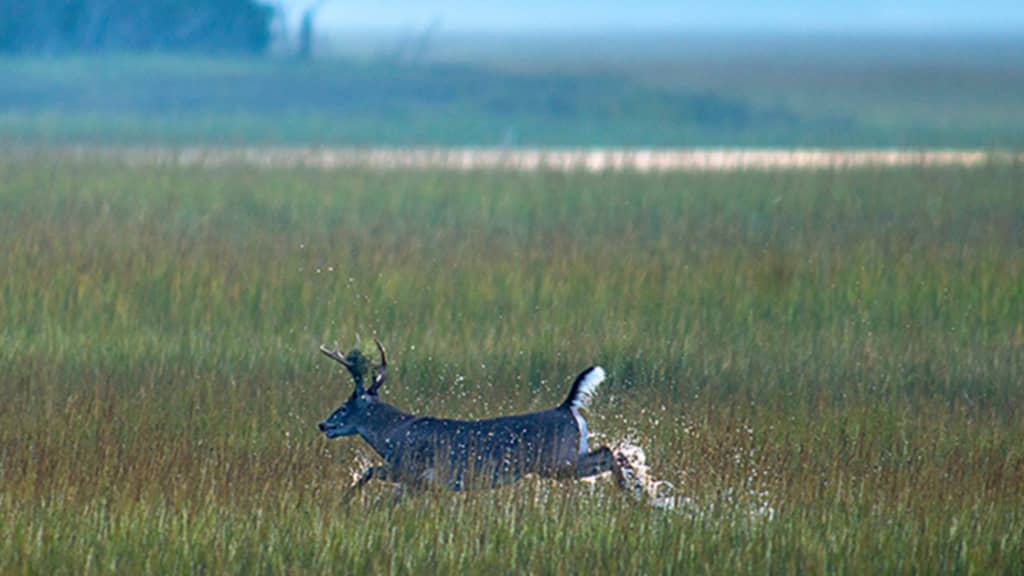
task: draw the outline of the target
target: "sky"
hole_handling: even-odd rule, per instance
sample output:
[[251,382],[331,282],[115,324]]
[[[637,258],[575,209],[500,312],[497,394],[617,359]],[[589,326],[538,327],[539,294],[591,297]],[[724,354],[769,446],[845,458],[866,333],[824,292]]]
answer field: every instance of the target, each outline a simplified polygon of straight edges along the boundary
[[[718,32],[813,33],[844,32],[911,33],[998,33],[1024,36],[1024,0],[909,0],[895,1],[873,0],[849,0],[843,2],[824,0],[705,1],[685,0],[394,0],[383,2],[340,0],[321,0],[322,4],[317,21],[320,30],[405,31],[423,29],[433,25],[445,31],[465,32],[484,31],[515,33],[525,32],[682,30]],[[295,17],[313,1],[309,0],[280,0]]]

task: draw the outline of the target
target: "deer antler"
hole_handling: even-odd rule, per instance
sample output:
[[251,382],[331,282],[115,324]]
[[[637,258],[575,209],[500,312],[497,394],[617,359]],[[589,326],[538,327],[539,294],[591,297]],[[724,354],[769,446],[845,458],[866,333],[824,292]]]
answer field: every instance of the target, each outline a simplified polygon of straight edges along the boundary
[[353,364],[347,361],[338,348],[337,342],[334,342],[334,349],[328,349],[325,345],[320,345],[319,350],[325,355],[338,362],[350,370],[355,367]]
[[320,351],[325,355],[343,365],[351,375],[355,383],[356,394],[361,395],[364,393],[363,380],[365,369],[365,364],[357,349],[352,351],[347,359],[339,350],[336,341],[332,350],[323,345],[319,347]]
[[381,357],[381,364],[374,367],[376,372],[371,386],[367,391],[368,394],[375,395],[386,377],[387,362],[385,349],[381,343],[377,338],[373,338]]

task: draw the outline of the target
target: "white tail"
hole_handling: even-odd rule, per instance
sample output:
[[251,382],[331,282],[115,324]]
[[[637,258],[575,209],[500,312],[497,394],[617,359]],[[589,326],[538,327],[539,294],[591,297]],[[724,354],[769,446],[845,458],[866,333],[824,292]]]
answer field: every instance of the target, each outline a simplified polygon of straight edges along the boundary
[[599,385],[604,381],[606,374],[603,368],[599,366],[593,366],[580,373],[577,377],[563,406],[571,408],[587,408],[595,393]]

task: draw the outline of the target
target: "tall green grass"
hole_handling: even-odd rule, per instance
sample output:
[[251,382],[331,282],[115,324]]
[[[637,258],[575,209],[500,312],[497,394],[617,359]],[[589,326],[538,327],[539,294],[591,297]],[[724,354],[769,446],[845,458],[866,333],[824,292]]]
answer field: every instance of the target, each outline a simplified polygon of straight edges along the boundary
[[[1019,572],[1024,554],[1024,172],[1021,167],[667,175],[394,172],[129,167],[111,160],[65,163],[43,156],[0,161],[0,533],[0,572],[594,572]],[[608,442],[631,435],[646,447],[655,475],[673,483],[687,502],[670,512],[637,503],[600,481],[595,488],[530,481],[495,492],[427,495],[392,504],[387,486],[372,486],[361,500],[346,504],[341,495],[371,451],[356,439],[325,441],[314,427],[350,390],[348,381],[315,351],[320,342],[383,339],[394,366],[384,397],[412,411],[471,418],[549,407],[562,399],[574,373],[597,361],[610,373],[588,418]]]

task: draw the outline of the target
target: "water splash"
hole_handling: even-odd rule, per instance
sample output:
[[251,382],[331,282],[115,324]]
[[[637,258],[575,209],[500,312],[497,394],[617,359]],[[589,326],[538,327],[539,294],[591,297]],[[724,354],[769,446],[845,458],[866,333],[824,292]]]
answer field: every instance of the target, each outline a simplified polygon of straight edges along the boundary
[[617,441],[612,451],[620,467],[623,477],[625,488],[639,501],[645,502],[653,507],[666,510],[675,510],[685,500],[690,500],[681,495],[675,485],[668,481],[658,479],[652,474],[648,463],[645,451],[635,438],[627,437]]
[[374,464],[374,459],[367,454],[361,451],[356,454],[353,460],[355,467],[351,469],[350,473],[352,480],[351,485],[354,486],[361,478],[364,472]]
[[[741,510],[749,519],[770,521],[774,518],[775,510],[767,490],[752,488],[744,490],[736,490],[730,487],[719,494],[717,501],[703,502],[694,497],[684,495],[680,489],[670,481],[659,479],[653,475],[644,449],[635,436],[630,435],[609,443],[621,469],[626,490],[638,501],[657,509],[701,517],[725,510]],[[611,476],[610,472],[601,476]],[[588,479],[591,483],[597,479]]]

